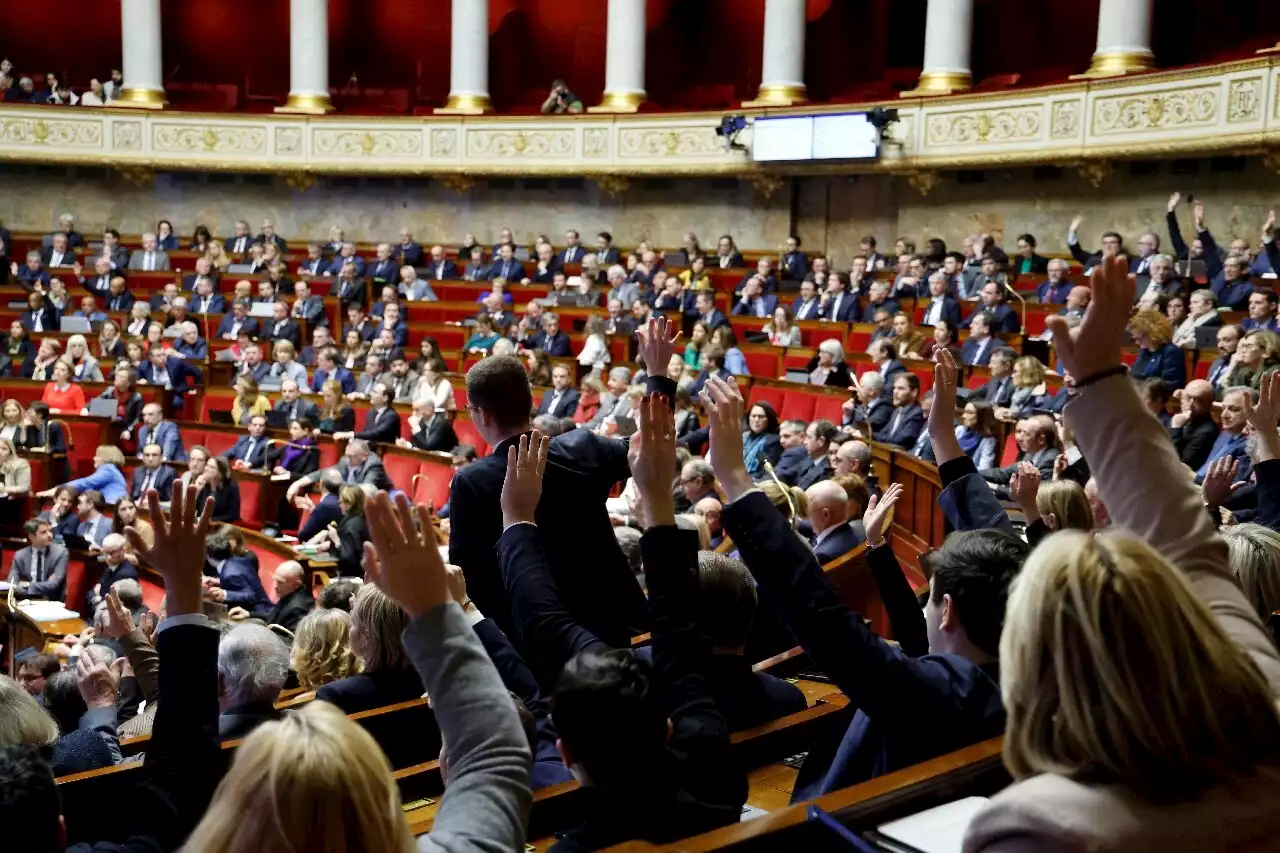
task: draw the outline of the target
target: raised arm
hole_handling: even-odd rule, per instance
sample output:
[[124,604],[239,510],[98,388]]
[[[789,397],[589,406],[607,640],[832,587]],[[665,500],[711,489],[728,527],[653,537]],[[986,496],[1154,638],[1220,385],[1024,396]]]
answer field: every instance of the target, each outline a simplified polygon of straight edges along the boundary
[[411,508],[406,496],[398,494],[395,508],[381,492],[365,504],[371,539],[365,546],[364,568],[367,581],[379,585],[412,619],[401,639],[427,690],[450,760],[450,787],[437,813],[432,832],[418,842],[418,850],[518,850],[524,845],[525,825],[532,798],[530,787],[531,751],[510,695],[458,605],[450,599],[444,565],[430,528],[426,506]]
[[1181,198],[1181,193],[1175,191],[1170,197],[1167,207],[1166,221],[1171,243],[1174,249],[1176,258],[1186,260],[1189,256],[1189,249],[1182,235],[1176,213],[1176,208]]
[[1091,259],[1091,254],[1080,246],[1079,239],[1078,230],[1083,221],[1083,216],[1078,214],[1072,218],[1069,228],[1067,238],[1067,242],[1069,250],[1075,260],[1083,265],[1087,266]]
[[1206,226],[1204,216],[1204,202],[1196,201],[1193,206],[1194,225],[1197,233],[1197,237],[1201,240],[1205,265],[1206,276],[1211,282],[1223,269],[1223,260],[1216,242]]
[[1258,405],[1246,408],[1248,421],[1258,439],[1258,459],[1253,468],[1257,483],[1258,505],[1254,521],[1274,530],[1280,531],[1280,435],[1275,427],[1280,416],[1280,372],[1273,372],[1263,376],[1260,381]]
[[1078,396],[1065,408],[1065,418],[1088,462],[1113,522],[1150,544],[1184,574],[1230,636],[1252,656],[1276,692],[1280,692],[1280,654],[1235,582],[1228,565],[1226,546],[1203,509],[1202,500],[1161,426],[1142,404],[1121,361],[1121,350],[1132,297],[1124,263],[1109,259],[1092,275],[1093,298],[1080,325],[1071,330],[1061,316],[1048,319],[1063,366],[1077,379]]
[[863,525],[867,535],[868,561],[872,576],[888,616],[893,636],[906,655],[917,657],[928,653],[928,643],[926,625],[922,610],[895,555],[885,539],[884,530],[890,512],[903,492],[901,484],[894,483],[880,496],[872,496],[863,517]]

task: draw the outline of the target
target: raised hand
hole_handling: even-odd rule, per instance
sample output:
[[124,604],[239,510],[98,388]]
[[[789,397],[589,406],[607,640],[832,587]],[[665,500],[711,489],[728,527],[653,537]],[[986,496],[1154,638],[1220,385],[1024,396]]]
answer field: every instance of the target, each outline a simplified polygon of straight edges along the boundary
[[705,410],[708,414],[709,432],[709,446],[707,458],[728,498],[731,502],[755,486],[747,472],[743,456],[742,427],[743,398],[733,377],[726,380],[713,376],[708,379],[700,396]]
[[1266,221],[1263,227],[1263,235],[1270,235],[1273,231],[1275,227],[1277,219],[1275,210],[1270,210]]
[[1193,215],[1195,226],[1198,230],[1204,230],[1204,222],[1205,206],[1203,201],[1198,200],[1193,203]]
[[1245,485],[1243,481],[1235,482],[1239,466],[1237,460],[1228,456],[1210,462],[1201,487],[1203,500],[1207,506],[1218,507],[1226,501],[1233,492]]
[[884,543],[884,527],[892,509],[902,494],[903,488],[901,484],[895,483],[889,486],[882,496],[872,496],[864,513],[863,523],[867,538],[867,543],[870,548],[876,548]]
[[446,582],[451,598],[461,606],[467,599],[465,576],[461,567],[447,563],[445,567],[446,577]]
[[79,691],[89,709],[114,707],[118,686],[126,661],[124,657],[117,658],[109,665],[93,659],[86,651],[78,657],[75,667],[75,675]]
[[671,326],[665,316],[657,316],[649,320],[647,324],[635,330],[639,340],[639,355],[648,373],[661,375],[669,362],[675,346],[681,335],[680,329]]
[[166,592],[166,613],[170,617],[201,612],[202,577],[205,560],[205,545],[212,516],[214,498],[207,498],[198,519],[196,513],[198,488],[190,483],[186,489],[174,488],[169,517],[162,513],[158,491],[149,489],[145,496],[154,529],[154,542],[150,546],[133,525],[125,528],[125,535],[140,558],[158,571],[164,577]]
[[1280,372],[1274,371],[1264,375],[1260,378],[1258,401],[1255,405],[1245,402],[1245,413],[1247,422],[1257,437],[1258,443],[1258,461],[1267,461],[1280,457],[1280,436],[1277,432],[1277,423],[1280,419]]
[[1068,459],[1066,453],[1060,453],[1054,460],[1052,479],[1056,481],[1062,479],[1069,465]]
[[653,394],[642,400],[637,434],[633,435],[629,447],[628,458],[633,479],[643,507],[643,524],[647,527],[675,524],[674,502],[671,489],[672,474],[676,469],[676,450],[674,418],[669,402],[663,395]]
[[1069,226],[1069,232],[1077,232],[1084,221],[1084,217],[1080,214],[1076,214],[1072,219]]
[[126,635],[133,630],[132,615],[120,600],[114,588],[110,588],[106,596],[104,616],[103,635],[109,638],[117,639]]
[[954,422],[959,369],[951,352],[945,348],[939,348],[935,351],[934,384],[934,401],[930,411],[927,426],[936,461],[939,465],[965,455],[954,433]]
[[365,513],[371,539],[364,547],[363,565],[367,581],[375,584],[413,618],[417,617],[451,600],[443,561],[433,537],[425,539],[420,532],[419,519],[427,517],[426,506],[411,507],[406,495],[398,494],[394,508],[384,492],[366,500]]
[[530,436],[521,435],[517,443],[508,448],[507,470],[500,498],[504,529],[514,524],[525,522],[533,523],[542,492],[542,484],[550,438],[535,429]]
[[1181,194],[1179,191],[1175,191],[1170,195],[1167,205],[1167,211],[1172,212],[1175,210],[1181,199]]
[[1117,258],[1107,258],[1093,270],[1091,280],[1092,298],[1080,323],[1072,329],[1061,315],[1051,315],[1046,321],[1053,335],[1054,346],[1066,370],[1080,381],[1121,365],[1121,350],[1132,300],[1132,287],[1129,283],[1127,263]]
[[1010,495],[1022,510],[1027,522],[1031,523],[1040,518],[1036,500],[1041,479],[1039,471],[1035,466],[1024,460],[1018,463],[1017,468],[1010,479],[1009,489]]

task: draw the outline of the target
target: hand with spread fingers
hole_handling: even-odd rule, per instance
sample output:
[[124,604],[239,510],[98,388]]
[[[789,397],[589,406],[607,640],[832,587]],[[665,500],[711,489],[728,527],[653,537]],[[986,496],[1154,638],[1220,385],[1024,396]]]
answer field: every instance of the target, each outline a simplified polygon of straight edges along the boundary
[[541,496],[550,438],[535,429],[530,435],[521,435],[516,443],[508,448],[506,475],[500,497],[504,529],[518,523],[534,523],[537,509]]
[[660,315],[649,320],[647,324],[639,327],[636,332],[639,342],[638,355],[648,372],[661,375],[665,371],[674,351],[675,345],[681,336],[679,329],[671,324],[665,316]]
[[1119,258],[1107,258],[1093,270],[1091,281],[1092,298],[1079,325],[1070,329],[1065,318],[1059,315],[1051,315],[1046,322],[1053,335],[1054,346],[1065,370],[1077,378],[1078,385],[1097,375],[1122,365],[1121,351],[1132,302],[1133,285],[1128,281],[1128,265]]
[[1245,403],[1245,412],[1248,425],[1257,437],[1259,462],[1280,458],[1280,436],[1277,432],[1277,424],[1280,417],[1280,370],[1261,376],[1256,404]]
[[1201,488],[1203,500],[1208,507],[1220,507],[1234,492],[1245,485],[1244,481],[1236,482],[1236,478],[1239,468],[1238,461],[1227,455],[1209,463]]
[[880,496],[872,496],[868,504],[863,517],[863,523],[867,538],[867,543],[870,548],[877,548],[885,542],[884,533],[885,524],[893,507],[901,496],[903,489],[902,484],[894,483]]
[[131,613],[121,600],[113,586],[108,592],[105,598],[103,633],[107,638],[118,639],[133,631],[133,622]]
[[384,492],[366,500],[365,513],[371,540],[365,544],[363,563],[366,581],[374,583],[413,618],[417,617],[451,600],[443,560],[433,538],[422,536],[419,519],[426,516],[425,506],[413,507],[405,495],[398,494],[394,507]]
[[628,459],[632,476],[644,507],[644,522],[645,527],[675,524],[674,501],[671,488],[671,479],[676,467],[676,450],[674,417],[669,403],[663,395],[651,394],[641,402],[638,430],[632,437],[628,450]]
[[1017,467],[1010,480],[1009,489],[1010,495],[1021,509],[1028,524],[1032,523],[1040,518],[1036,497],[1037,498],[1041,477],[1039,470],[1029,462],[1023,460],[1018,463]]
[[744,462],[742,432],[742,417],[744,402],[736,381],[731,377],[727,380],[712,376],[707,379],[701,394],[704,410],[708,413],[709,431],[709,447],[707,457],[729,501],[735,500],[756,485],[748,473]]
[[76,662],[75,673],[78,689],[88,708],[114,708],[118,685],[127,660],[123,657],[118,657],[109,665],[96,659],[91,655],[86,653],[80,655]]
[[936,462],[940,465],[965,455],[955,434],[954,426],[959,369],[952,353],[944,347],[936,350],[936,361],[934,369],[934,401],[929,414],[927,426]]
[[151,545],[133,526],[126,527],[125,534],[137,555],[162,575],[165,583],[167,616],[200,613],[203,588],[203,571],[205,563],[205,546],[212,517],[214,501],[212,497],[207,498],[197,518],[197,488],[191,483],[185,490],[175,487],[168,516],[161,510],[159,493],[151,488],[145,495],[154,531]]

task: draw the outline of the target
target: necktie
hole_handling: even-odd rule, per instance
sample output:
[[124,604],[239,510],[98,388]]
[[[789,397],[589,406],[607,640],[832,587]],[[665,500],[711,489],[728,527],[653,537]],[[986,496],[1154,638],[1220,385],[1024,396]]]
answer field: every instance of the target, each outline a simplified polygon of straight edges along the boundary
[[33,313],[33,332],[43,332],[42,313],[43,312]]
[[833,299],[831,315],[829,319],[835,320],[839,320],[839,310],[842,298],[842,295],[839,294]]
[[36,564],[34,578],[36,582],[42,582],[45,580],[44,573],[44,552],[42,550],[36,552]]
[[354,483],[358,482],[359,470],[354,467],[350,467],[348,473],[347,479],[348,483]]
[[153,253],[149,252],[146,255],[144,267],[145,271],[153,271]]
[[256,447],[256,438],[251,438],[246,450],[244,459],[246,463],[251,465],[254,451]]

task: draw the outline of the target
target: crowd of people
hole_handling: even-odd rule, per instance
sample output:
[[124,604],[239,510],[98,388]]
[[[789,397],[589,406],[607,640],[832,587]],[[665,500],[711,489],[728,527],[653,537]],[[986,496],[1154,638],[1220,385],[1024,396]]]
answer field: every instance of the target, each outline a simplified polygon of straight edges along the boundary
[[[407,234],[367,264],[341,233],[309,251],[301,276],[331,276],[347,320],[341,344],[316,317],[310,347],[286,326],[315,299],[305,278],[238,295],[219,335],[237,344],[233,417],[247,432],[222,456],[184,443],[180,426],[135,391],[143,382],[181,393],[194,367],[170,339],[194,346],[206,339],[176,283],[123,330],[106,397],[140,462],[129,478],[120,447],[98,447],[92,475],[49,489],[50,509],[27,524],[10,576],[17,597],[63,599],[69,548],[101,551],[102,572],[81,603],[93,630],[21,659],[16,684],[0,678],[0,735],[0,812],[49,818],[10,822],[31,850],[57,848],[55,776],[121,762],[120,737],[151,731],[145,762],[161,807],[140,831],[161,848],[263,850],[310,849],[339,828],[312,815],[344,814],[346,849],[412,849],[391,772],[408,750],[438,751],[449,791],[423,844],[444,849],[517,849],[534,790],[576,778],[588,790],[579,820],[561,835],[562,849],[596,849],[636,837],[662,843],[737,822],[748,789],[729,751],[729,735],[806,707],[796,687],[750,667],[775,633],[802,648],[854,706],[842,743],[808,755],[794,794],[798,802],[1003,734],[1011,785],[969,826],[966,850],[1055,845],[1081,849],[1214,848],[1271,834],[1280,666],[1270,616],[1280,605],[1280,517],[1274,509],[1280,439],[1280,348],[1274,291],[1253,281],[1280,268],[1272,218],[1260,244],[1220,252],[1195,203],[1196,241],[1184,245],[1173,197],[1167,211],[1173,255],[1146,233],[1131,254],[1111,231],[1096,254],[1080,248],[1078,219],[1067,241],[1089,284],[1070,283],[1066,262],[1041,258],[1029,233],[1008,256],[986,235],[966,241],[964,253],[900,243],[895,274],[870,237],[846,274],[791,242],[777,265],[765,258],[738,283],[730,315],[762,317],[769,343],[796,347],[796,320],[873,321],[872,368],[855,379],[838,340],[822,342],[806,372],[810,383],[851,389],[838,419],[789,420],[739,386],[746,359],[703,271],[744,266],[731,237],[706,254],[689,235],[686,272],[671,276],[647,245],[626,259],[603,232],[594,250],[539,240],[526,267],[507,232],[492,252],[468,240],[469,274]],[[4,352],[46,387],[42,401],[0,407],[0,473],[20,489],[23,449],[67,446],[57,415],[88,409],[80,385],[104,374],[85,339],[34,344],[63,298],[37,257],[31,305]],[[490,455],[456,444],[454,394],[434,340],[408,359],[400,302],[434,298],[429,282],[461,275],[491,282],[467,347],[486,354],[466,373],[466,413]],[[922,561],[929,581],[922,607],[887,541],[887,520],[902,488],[874,477],[873,441],[936,463],[951,536]],[[289,476],[283,510],[306,515],[297,539],[336,561],[335,581],[317,598],[298,562],[276,567],[269,595],[242,533],[234,466]],[[454,452],[455,471],[446,507],[411,507],[376,452],[380,443]],[[1038,299],[1063,307],[1048,319],[1056,371],[1000,340],[1019,328],[1006,288],[1021,273],[1046,274]],[[881,641],[825,580],[822,566],[863,547],[897,644]],[[287,251],[268,220],[255,238],[244,223],[223,243],[207,237],[192,299],[212,312],[212,257]],[[378,742],[343,715],[431,696],[433,723]],[[605,307],[588,325],[576,382],[556,305]],[[1220,357],[1203,379],[1187,376],[1184,349],[1208,348],[1199,328],[1214,328]],[[106,241],[85,288],[126,295]],[[635,332],[638,368],[611,363],[607,335]],[[142,605],[141,569],[163,575],[167,596],[160,614]],[[512,288],[551,283],[551,297],[516,316]],[[151,311],[176,312],[179,339],[150,338]],[[337,465],[320,470],[316,435],[346,442]],[[219,787],[217,740],[245,738]],[[158,270],[165,245],[158,227],[135,269]],[[256,298],[278,306],[269,334],[246,310]],[[275,706],[288,685],[316,697],[288,713]],[[933,388],[926,394],[906,358],[934,361]],[[989,368],[980,388],[960,388],[965,366]],[[931,341],[894,300],[914,298]],[[286,422],[290,440],[268,446],[270,422]],[[1249,310],[1240,326],[1222,324],[1218,308]],[[1002,449],[1000,421],[1011,422],[1016,459]],[[569,285],[565,265],[581,263],[587,286]],[[366,311],[364,279],[387,283]],[[394,403],[414,407],[406,439]],[[66,226],[55,252],[79,249]],[[666,311],[688,324],[687,345]],[[357,430],[353,402],[370,406]],[[448,536],[447,566],[433,530]]]

